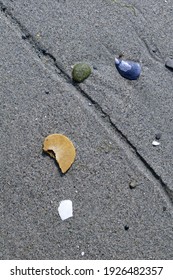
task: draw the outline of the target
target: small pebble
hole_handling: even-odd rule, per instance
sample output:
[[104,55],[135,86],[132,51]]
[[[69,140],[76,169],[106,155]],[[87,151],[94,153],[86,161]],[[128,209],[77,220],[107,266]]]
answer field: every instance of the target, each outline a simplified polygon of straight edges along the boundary
[[74,81],[79,83],[84,81],[87,77],[88,78],[91,73],[91,69],[89,65],[85,63],[79,63],[75,65],[74,66],[72,72],[72,77]]
[[2,11],[4,12],[8,9],[6,7],[2,7]]
[[156,53],[157,51],[156,47],[155,49],[154,47],[152,50],[153,53]]
[[129,226],[127,225],[125,225],[124,228],[126,231],[129,230]]
[[166,211],[166,207],[164,205],[163,207],[163,211]]
[[27,35],[23,34],[22,37],[23,40],[25,40],[29,38],[29,35]]
[[167,67],[173,70],[173,58],[168,58],[170,57],[166,58],[165,65]]
[[157,133],[155,136],[155,139],[158,140],[161,138],[161,133]]
[[49,91],[45,91],[46,94],[49,94]]
[[81,252],[81,254],[83,257],[85,253],[83,252]]
[[130,189],[134,189],[137,185],[137,182],[134,180],[132,180],[129,184]]
[[97,70],[99,69],[95,66],[93,66],[94,71],[95,70]]

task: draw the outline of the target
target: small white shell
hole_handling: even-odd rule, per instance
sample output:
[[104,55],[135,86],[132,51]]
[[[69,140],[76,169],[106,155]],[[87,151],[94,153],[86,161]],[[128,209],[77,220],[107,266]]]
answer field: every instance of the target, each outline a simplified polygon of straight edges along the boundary
[[68,219],[69,218],[73,216],[73,214],[72,201],[70,200],[65,200],[61,201],[59,206],[58,208],[58,212],[62,220]]
[[157,146],[160,145],[160,142],[154,140],[152,143],[153,146]]

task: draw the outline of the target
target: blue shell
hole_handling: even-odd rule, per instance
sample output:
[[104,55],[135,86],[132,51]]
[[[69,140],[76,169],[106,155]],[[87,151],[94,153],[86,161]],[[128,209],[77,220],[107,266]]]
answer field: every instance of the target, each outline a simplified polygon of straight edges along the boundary
[[139,63],[131,61],[127,61],[120,59],[115,58],[115,65],[117,69],[121,76],[127,79],[132,80],[137,80],[140,75],[141,71],[141,67]]

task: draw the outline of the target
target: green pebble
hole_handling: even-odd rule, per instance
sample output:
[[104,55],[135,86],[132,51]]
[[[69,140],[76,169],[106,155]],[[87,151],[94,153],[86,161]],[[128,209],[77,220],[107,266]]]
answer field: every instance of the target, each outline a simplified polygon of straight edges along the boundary
[[91,73],[91,69],[90,66],[84,63],[80,63],[76,64],[73,68],[72,73],[72,77],[74,81],[79,82],[79,83],[83,81],[87,78],[88,78]]

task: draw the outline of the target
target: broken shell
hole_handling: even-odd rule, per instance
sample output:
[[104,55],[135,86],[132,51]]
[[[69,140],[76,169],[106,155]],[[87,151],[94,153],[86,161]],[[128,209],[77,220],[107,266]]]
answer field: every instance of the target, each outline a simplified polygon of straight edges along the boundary
[[58,212],[62,220],[65,220],[71,217],[73,217],[73,212],[72,201],[70,200],[65,200],[61,201],[59,206],[58,208]]
[[72,142],[65,136],[61,134],[51,134],[45,138],[43,145],[43,150],[48,153],[51,157],[55,158],[58,163],[62,173],[65,173],[71,166],[75,159],[76,153],[75,148]]
[[141,67],[139,63],[131,61],[126,60],[128,61],[123,60],[120,58],[115,58],[115,64],[116,68],[121,76],[127,79],[132,80],[137,80],[140,75],[141,71]]
[[72,76],[73,80],[80,83],[81,82],[85,80],[91,73],[91,69],[89,65],[85,63],[79,63],[75,65],[74,66],[72,72]]
[[159,146],[160,144],[160,142],[154,140],[152,143],[153,146]]

